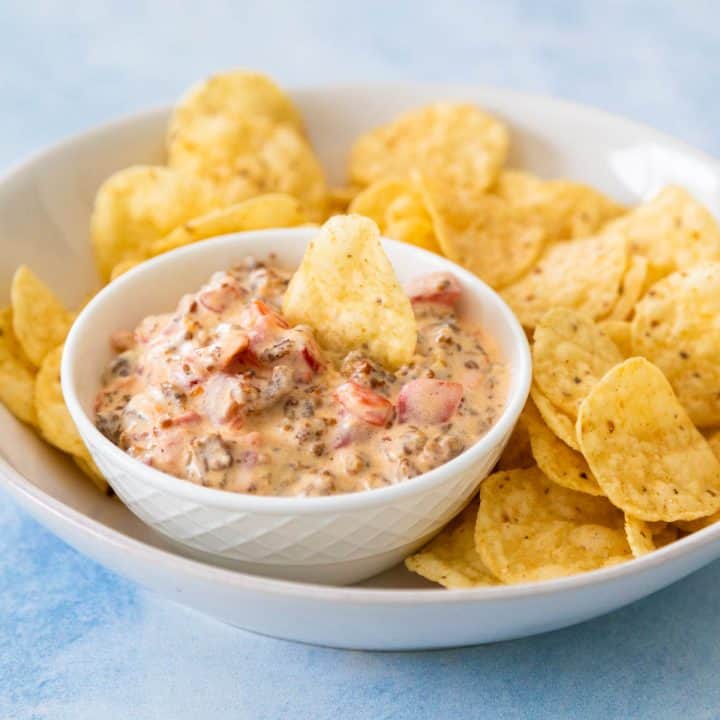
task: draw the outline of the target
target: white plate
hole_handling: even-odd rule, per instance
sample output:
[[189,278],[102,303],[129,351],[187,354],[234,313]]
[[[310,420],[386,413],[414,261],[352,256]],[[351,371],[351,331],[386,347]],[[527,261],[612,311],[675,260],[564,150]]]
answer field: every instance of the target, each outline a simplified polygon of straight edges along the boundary
[[[449,592],[433,587],[399,567],[358,586],[343,588],[287,582],[243,574],[191,559],[140,523],[118,500],[100,497],[66,460],[0,409],[0,473],[10,493],[38,520],[86,555],[172,600],[193,607],[233,625],[284,638],[340,647],[375,649],[434,648],[502,640],[562,627],[608,612],[666,586],[720,556],[720,523],[641,559],[593,573],[538,584]],[[503,116],[514,130],[511,164],[549,176],[563,175],[596,185],[622,201],[635,201],[669,182],[679,182],[717,211],[720,194],[720,167],[710,158],[658,132],[594,110],[551,99],[481,87],[377,86],[301,90],[293,94],[304,113],[314,142],[334,182],[341,182],[345,156],[353,136],[404,109],[446,97],[476,102]],[[162,161],[166,110],[159,110],[116,122],[76,138],[39,155],[0,181],[0,289],[6,302],[11,274],[18,263],[29,263],[70,305],[79,303],[95,283],[88,238],[88,219],[95,189],[109,173],[133,163]]]

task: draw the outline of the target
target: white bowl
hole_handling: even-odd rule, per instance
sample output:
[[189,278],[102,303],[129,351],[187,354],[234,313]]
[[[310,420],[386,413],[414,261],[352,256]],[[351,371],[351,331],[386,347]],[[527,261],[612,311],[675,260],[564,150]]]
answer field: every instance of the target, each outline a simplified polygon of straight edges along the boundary
[[67,339],[62,364],[62,386],[68,408],[95,461],[123,502],[151,527],[178,542],[245,571],[301,580],[339,584],[358,581],[391,567],[424,542],[463,507],[496,462],[518,418],[528,394],[531,376],[531,363],[525,334],[507,305],[482,281],[448,260],[406,244],[384,239],[385,248],[401,281],[430,272],[445,270],[456,274],[464,288],[460,311],[487,331],[497,341],[501,355],[511,368],[508,397],[497,423],[479,441],[451,461],[427,473],[389,487],[335,496],[302,498],[252,496],[204,487],[167,475],[134,459],[103,436],[93,424],[93,402],[100,388],[100,377],[111,356],[109,337],[113,330],[134,328],[145,315],[172,310],[183,294],[197,290],[215,271],[226,269],[249,255],[264,259],[273,252],[279,264],[291,270],[298,266],[308,242],[318,233],[317,229],[301,228],[239,233],[192,245],[159,257],[132,270],[102,290],[80,313]]
[[[339,647],[370,649],[436,648],[504,640],[559,628],[598,616],[649,595],[720,557],[720,523],[638,559],[595,572],[533,584],[446,591],[405,570],[401,565],[355,586],[340,587],[288,581],[243,573],[189,557],[187,551],[149,528],[115,498],[101,497],[70,460],[52,449],[0,406],[0,483],[12,498],[54,533],[94,560],[172,601],[200,610],[223,622],[277,637]],[[404,110],[443,98],[475,102],[502,116],[512,128],[510,164],[549,177],[565,176],[588,182],[626,203],[636,202],[666,183],[681,183],[716,211],[720,205],[720,166],[714,159],[660,132],[592,108],[545,97],[487,87],[398,84],[307,88],[293,92],[320,156],[334,183],[343,182],[347,150],[354,136]],[[42,276],[69,306],[76,307],[97,284],[87,230],[94,193],[104,178],[128,164],[163,161],[168,108],[125,118],[74,137],[33,157],[0,180],[0,294],[6,303],[12,274],[17,265],[25,261]],[[692,602],[674,618],[680,628],[694,611]],[[657,621],[657,606],[647,603],[642,614]]]

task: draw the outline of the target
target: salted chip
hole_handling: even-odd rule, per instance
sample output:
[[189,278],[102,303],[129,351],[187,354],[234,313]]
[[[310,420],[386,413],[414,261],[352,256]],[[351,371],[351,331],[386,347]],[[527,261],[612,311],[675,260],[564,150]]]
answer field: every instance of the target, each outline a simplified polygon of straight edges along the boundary
[[625,208],[593,188],[583,184],[560,179],[545,180],[526,172],[515,170],[506,170],[501,172],[492,192],[514,207],[532,210],[541,221],[545,230],[548,243],[593,235],[604,225],[624,213]]
[[637,305],[632,327],[632,342],[634,354],[646,357],[663,371],[694,423],[702,428],[720,425],[720,263],[711,263],[687,271],[673,274],[653,285],[641,302]]
[[35,374],[35,369],[25,355],[14,333],[12,326],[12,312],[10,307],[0,309],[0,400],[19,420],[31,424],[35,423],[36,419],[33,401],[33,393]]
[[622,280],[618,300],[608,315],[607,319],[621,321],[630,317],[644,290],[647,274],[647,259],[639,255],[633,255],[630,260],[627,270]]
[[534,382],[550,402],[572,419],[577,418],[579,404],[602,376],[611,368],[622,361],[623,357],[611,339],[588,318],[572,310],[564,308],[556,308],[547,312],[541,319],[535,329],[532,349]]
[[406,559],[405,564],[408,569],[431,581],[436,582],[447,588],[465,588],[498,585],[498,581],[485,566],[475,547],[475,525],[478,512],[478,503],[475,499],[465,510],[445,527],[433,540],[419,551]]
[[39,366],[47,354],[65,339],[72,323],[72,316],[65,308],[49,287],[26,266],[22,265],[16,271],[12,281],[11,290],[12,320],[14,333],[26,356],[35,366]]
[[526,273],[537,260],[544,245],[545,235],[543,229],[536,221],[532,213],[511,209],[505,202],[494,196],[479,192],[450,193],[437,179],[425,176],[420,180],[440,248],[447,257],[473,272],[494,288],[504,287]]
[[[237,117],[211,115],[198,117],[175,133],[171,139],[168,162],[171,167],[209,181],[220,207],[241,202],[250,198],[271,193],[286,193],[299,199],[310,219],[317,220],[326,216],[327,190],[322,168],[306,138],[293,125],[279,124],[263,116]],[[189,217],[197,217],[201,212]],[[179,226],[183,220],[172,227]]]
[[530,393],[532,399],[541,416],[550,430],[564,443],[573,449],[579,451],[580,447],[576,435],[574,419],[556,407],[551,402],[540,390],[537,385],[533,383]]
[[535,407],[531,405],[526,412],[526,419],[532,454],[539,468],[550,480],[564,487],[597,496],[602,496],[603,492],[583,456],[560,440],[547,426]]
[[110,489],[109,484],[97,467],[87,449],[84,455],[76,455],[72,457],[76,464],[86,476],[90,478],[99,490],[105,494],[109,493]]
[[498,470],[506,470],[526,468],[535,465],[535,461],[533,457],[530,442],[530,437],[527,429],[526,416],[530,402],[528,401],[497,463],[495,469]]
[[382,234],[387,237],[403,241],[434,252],[440,253],[431,218],[421,193],[407,180],[391,178],[375,182],[357,195],[350,205],[350,212],[366,216],[376,222]]
[[63,397],[60,380],[60,369],[63,346],[59,346],[46,356],[37,374],[35,385],[34,400],[38,421],[38,427],[43,438],[56,447],[75,456],[83,457],[87,455],[87,450],[76,429]]
[[128,259],[123,261],[122,261],[115,266],[113,268],[110,275],[110,282],[116,279],[133,268],[140,264],[143,260]]
[[300,267],[293,276],[283,299],[283,314],[293,323],[305,323],[314,329],[321,344],[330,350],[346,353],[355,348],[366,347],[370,356],[389,368],[396,368],[410,361],[414,353],[417,336],[416,322],[410,301],[405,294],[381,245],[377,226],[373,221],[358,215],[333,217],[325,223],[320,232],[309,244]]
[[634,557],[640,557],[668,544],[675,541],[678,537],[678,529],[664,522],[649,522],[625,514],[625,531],[628,542]]
[[627,266],[627,244],[621,235],[608,232],[601,235],[554,244],[546,249],[535,266],[523,277],[513,284],[503,289],[501,293],[525,327],[532,328],[549,309],[563,307],[573,309],[593,319],[604,317],[617,302],[621,283]]
[[537,468],[494,473],[481,484],[480,505],[476,528],[476,547],[483,561],[493,574],[506,583],[546,580],[609,566],[630,559],[630,553],[623,527],[623,514],[606,499],[567,489],[552,482]]
[[614,343],[624,358],[628,358],[633,355],[632,346],[632,325],[629,321],[605,320],[596,324]]
[[415,171],[432,178],[447,189],[481,191],[490,186],[495,180],[506,159],[509,143],[508,129],[497,119],[470,104],[436,103],[404,114],[387,124],[370,131],[357,139],[351,150],[349,171],[352,182],[365,186],[389,177],[406,176]]
[[618,507],[630,515],[646,521],[690,520],[711,514],[720,509],[720,464],[706,440],[695,427],[660,369],[644,358],[636,357],[625,361],[608,372],[593,388],[580,406],[577,431],[582,452],[605,494]]
[[170,145],[172,144],[173,136],[192,123],[199,117],[227,116],[241,118],[261,116],[277,123],[286,123],[295,127],[298,131],[303,132],[303,123],[300,113],[288,96],[268,77],[262,74],[245,70],[233,70],[214,75],[194,86],[183,96],[174,110],[169,126]]
[[173,249],[209,238],[230,233],[270,228],[293,227],[304,223],[306,219],[299,201],[290,195],[280,194],[270,194],[256,197],[228,207],[216,210],[196,218],[189,220],[173,230],[169,235],[153,243],[150,253],[154,256]]
[[676,186],[668,186],[649,202],[639,206],[631,212],[608,225],[608,229],[623,234],[628,240],[631,252],[645,256],[648,261],[648,283],[653,282],[676,270],[684,270],[704,262],[720,260],[720,229],[713,215],[684,189]]
[[[711,525],[720,520],[720,511],[711,515],[688,521],[679,521],[674,524],[684,532],[695,532]],[[720,430],[716,430],[705,433],[705,437],[711,449],[719,461],[720,459]]]
[[152,244],[189,219],[206,213],[215,203],[208,185],[195,178],[163,167],[143,166],[134,166],[114,174],[103,183],[96,195],[91,221],[91,237],[100,276],[104,280],[108,280],[114,267],[125,261],[139,261],[148,257]]

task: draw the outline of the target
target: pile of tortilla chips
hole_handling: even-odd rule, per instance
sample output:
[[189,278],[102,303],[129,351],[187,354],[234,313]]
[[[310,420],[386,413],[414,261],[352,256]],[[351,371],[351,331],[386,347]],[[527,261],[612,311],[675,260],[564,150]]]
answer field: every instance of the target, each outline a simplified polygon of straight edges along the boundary
[[511,138],[500,120],[471,105],[441,103],[409,112],[358,139],[350,154],[350,181],[360,189],[349,209],[372,217],[387,235],[443,254],[474,272],[503,295],[532,339],[534,373],[531,397],[494,473],[482,483],[478,498],[422,550],[405,561],[408,568],[449,588],[542,580],[605,567],[647,553],[720,518],[720,229],[711,213],[681,188],[669,187],[645,204],[629,210],[590,187],[565,180],[545,180],[525,172],[503,168]]
[[720,262],[709,261],[669,273],[639,291],[624,320],[596,320],[572,307],[557,305],[543,313],[532,332],[533,378],[531,397],[494,473],[482,483],[477,501],[419,552],[406,560],[408,568],[447,587],[466,587],[542,580],[606,567],[651,552],[720,519],[720,366]]
[[[295,321],[312,323],[326,347],[366,344],[378,360],[391,367],[404,362],[414,343],[414,316],[380,247],[378,233],[442,254],[469,269],[501,293],[531,337],[534,369],[531,397],[493,475],[482,483],[478,497],[422,550],[406,560],[408,568],[447,587],[468,587],[539,580],[603,568],[647,553],[720,520],[720,228],[710,212],[680,187],[669,187],[642,205],[628,209],[591,187],[563,179],[545,179],[505,166],[512,136],[500,118],[468,103],[442,102],[411,110],[358,138],[350,149],[348,186],[329,189],[295,104],[267,76],[234,70],[213,77],[187,92],[174,110],[168,132],[166,166],[132,166],[113,175],[99,187],[92,216],[91,237],[100,277],[108,282],[149,257],[214,236],[237,231],[317,223],[347,211],[355,215],[329,221],[312,245],[286,296],[284,312]],[[20,419],[36,426],[45,439],[69,454],[103,488],[104,483],[72,425],[59,388],[61,346],[74,317],[29,269],[21,267],[13,280],[11,307],[0,311],[0,400]]]

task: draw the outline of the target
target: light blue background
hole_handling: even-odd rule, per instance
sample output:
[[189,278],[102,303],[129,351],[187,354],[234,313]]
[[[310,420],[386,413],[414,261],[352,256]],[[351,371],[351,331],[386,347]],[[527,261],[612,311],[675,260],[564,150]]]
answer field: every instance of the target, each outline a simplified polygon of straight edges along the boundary
[[[451,717],[524,718],[720,718],[720,566],[719,562],[644,602],[582,626],[536,638],[465,650],[404,654],[341,652],[297,645],[242,633],[152,597],[82,557],[50,535],[0,494],[0,718],[126,719],[131,718],[434,718]],[[487,2],[298,2],[153,2],[0,2],[0,169],[10,165],[37,148],[122,113],[171,101],[189,83],[216,69],[238,65],[262,68],[286,84],[352,80],[416,80],[489,83],[563,96],[618,112],[663,129],[720,156],[720,5],[716,2],[604,2],[589,0]]]

